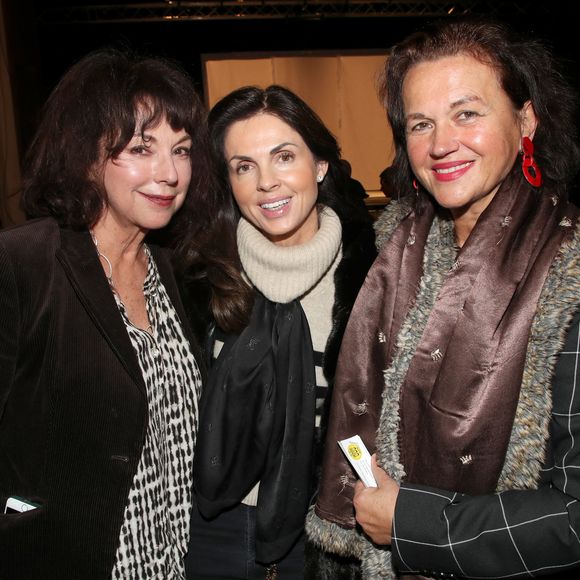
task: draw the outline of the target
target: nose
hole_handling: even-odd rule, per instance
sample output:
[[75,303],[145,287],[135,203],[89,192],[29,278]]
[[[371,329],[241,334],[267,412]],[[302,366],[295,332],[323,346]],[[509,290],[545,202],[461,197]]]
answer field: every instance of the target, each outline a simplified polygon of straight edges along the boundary
[[160,183],[164,182],[171,185],[175,185],[178,180],[178,174],[173,155],[161,153],[158,156],[155,171],[155,180]]
[[279,180],[276,174],[271,168],[260,169],[258,176],[258,180],[257,187],[259,191],[269,192],[277,188],[279,184]]
[[459,146],[453,127],[446,125],[438,125],[433,132],[431,147],[431,156],[435,158],[442,158],[457,150]]

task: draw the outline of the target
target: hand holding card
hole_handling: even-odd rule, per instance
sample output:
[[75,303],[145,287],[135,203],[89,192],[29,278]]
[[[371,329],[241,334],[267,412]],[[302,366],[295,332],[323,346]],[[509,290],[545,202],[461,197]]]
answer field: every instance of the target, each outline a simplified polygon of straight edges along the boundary
[[359,435],[355,435],[351,437],[337,442],[366,488],[367,487],[377,487],[376,481],[372,473],[371,466],[371,456]]

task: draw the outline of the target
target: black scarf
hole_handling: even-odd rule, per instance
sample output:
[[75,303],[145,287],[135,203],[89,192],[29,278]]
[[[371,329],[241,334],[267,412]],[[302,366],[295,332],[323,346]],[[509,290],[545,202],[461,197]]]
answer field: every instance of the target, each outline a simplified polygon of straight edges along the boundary
[[274,303],[257,293],[250,323],[240,335],[228,337],[211,370],[201,402],[200,423],[195,459],[194,478],[199,509],[207,519],[239,504],[259,480],[260,484],[257,506],[256,553],[258,562],[269,563],[281,559],[290,549],[303,530],[305,515],[309,506],[315,414],[316,385],[311,337],[306,317],[298,300],[286,304]]

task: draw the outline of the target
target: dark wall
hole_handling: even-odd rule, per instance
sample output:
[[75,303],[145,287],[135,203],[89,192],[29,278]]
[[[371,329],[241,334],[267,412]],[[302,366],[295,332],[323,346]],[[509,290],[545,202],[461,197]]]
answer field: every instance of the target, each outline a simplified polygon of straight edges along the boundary
[[[201,68],[202,55],[214,53],[366,49],[384,48],[420,24],[420,19],[359,19],[354,21],[343,19],[306,20],[292,19],[278,19],[243,21],[202,21],[139,23],[84,24],[49,23],[26,17],[19,19],[15,17],[9,34],[13,64],[13,90],[16,96],[18,121],[24,143],[28,140],[40,105],[64,71],[75,61],[90,50],[103,46],[130,46],[142,52],[169,57],[180,61],[191,74],[202,92],[203,82]],[[18,0],[3,0],[14,4],[18,4]]]
[[[21,151],[26,147],[34,130],[40,107],[57,80],[69,66],[88,51],[103,46],[130,46],[138,50],[179,60],[192,75],[202,93],[201,59],[203,54],[211,53],[367,49],[385,49],[428,21],[422,17],[360,18],[349,19],[325,18],[315,20],[295,19],[229,20],[170,22],[147,22],[91,24],[57,23],[41,17],[49,2],[45,0],[3,0],[7,25],[7,35]],[[502,18],[519,30],[547,40],[564,63],[565,75],[580,89],[580,64],[576,20],[572,15],[573,3],[556,0],[552,0],[547,7],[528,1],[524,10],[519,2],[499,2]],[[59,0],[58,5],[65,4],[67,0]],[[68,0],[68,4],[81,3]]]

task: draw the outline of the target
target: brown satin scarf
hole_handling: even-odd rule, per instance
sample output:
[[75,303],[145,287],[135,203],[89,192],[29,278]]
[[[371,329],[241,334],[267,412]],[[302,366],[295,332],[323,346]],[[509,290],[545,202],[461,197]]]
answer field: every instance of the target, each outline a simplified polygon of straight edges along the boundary
[[[473,494],[493,491],[504,460],[517,405],[530,327],[548,270],[564,238],[573,228],[559,226],[567,206],[531,189],[519,176],[506,180],[480,218],[449,271],[439,291],[401,387],[399,402],[399,450],[405,481]],[[383,372],[393,361],[399,331],[414,301],[423,275],[424,252],[442,253],[442,249],[425,246],[436,210],[431,197],[421,200],[422,211],[413,210],[400,223],[382,249],[357,299],[343,341],[335,382],[321,488],[316,508],[317,515],[346,527],[354,526],[351,485],[344,485],[344,474],[350,471],[335,441],[359,433],[373,453],[384,387]]]

